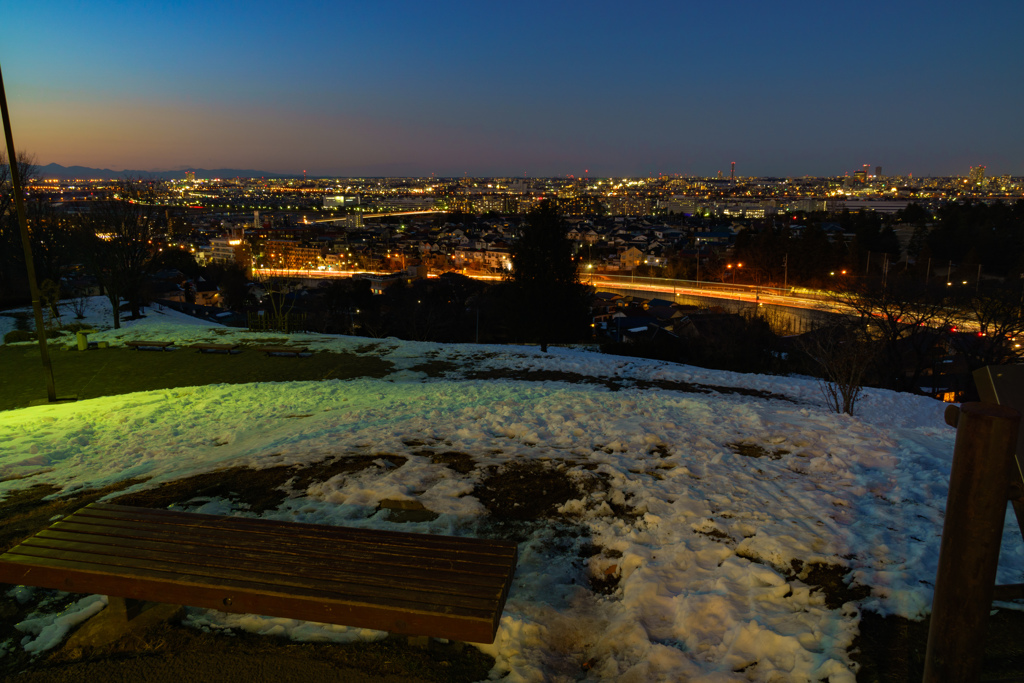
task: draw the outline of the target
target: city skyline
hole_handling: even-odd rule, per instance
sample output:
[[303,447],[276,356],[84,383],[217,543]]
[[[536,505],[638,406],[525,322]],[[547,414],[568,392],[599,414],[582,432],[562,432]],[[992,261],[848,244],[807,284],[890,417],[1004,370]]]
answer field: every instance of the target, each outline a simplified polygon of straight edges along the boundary
[[263,3],[204,5],[129,4],[21,6],[4,9],[20,32],[0,47],[17,148],[46,163],[122,169],[242,168],[309,176],[590,176],[729,175],[732,161],[741,176],[835,176],[881,165],[887,175],[964,176],[972,166],[986,165],[989,175],[1024,175],[1024,139],[1013,117],[1024,105],[1023,90],[1015,86],[1024,51],[1012,34],[1024,12],[1016,2],[990,2],[979,8],[950,3],[863,3],[840,9],[797,1],[769,7],[744,1],[725,7],[689,7],[657,2],[629,9],[619,4],[493,6],[479,3],[322,5],[306,2],[286,7]]

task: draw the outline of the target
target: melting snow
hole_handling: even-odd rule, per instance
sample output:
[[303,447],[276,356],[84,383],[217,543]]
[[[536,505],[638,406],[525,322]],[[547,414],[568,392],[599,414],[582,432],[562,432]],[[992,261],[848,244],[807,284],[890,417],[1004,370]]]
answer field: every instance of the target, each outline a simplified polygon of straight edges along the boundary
[[[600,476],[608,490],[563,504],[558,525],[576,530],[571,538],[542,523],[520,546],[521,559],[495,644],[478,646],[497,660],[492,677],[508,674],[508,681],[573,680],[584,672],[589,680],[802,680],[855,681],[855,666],[848,655],[863,609],[918,619],[930,606],[955,431],[942,422],[943,403],[880,390],[866,390],[858,417],[833,415],[825,409],[814,379],[746,375],[561,348],[547,355],[526,347],[434,344],[298,333],[290,338],[312,349],[370,353],[394,363],[395,372],[386,379],[217,385],[161,390],[0,413],[0,478],[34,473],[34,477],[0,482],[0,496],[40,482],[85,489],[135,477],[151,477],[141,488],[218,468],[313,463],[329,455],[402,456],[406,463],[318,481],[265,518],[472,536],[487,523],[486,509],[471,495],[483,467],[533,459],[561,465],[574,477]],[[301,640],[347,641],[382,637],[378,631],[193,609],[187,621],[200,629],[243,629]],[[197,323],[172,311],[150,310],[147,318],[90,337],[118,344],[133,339],[258,342],[258,333]],[[833,609],[793,572],[793,563],[838,565],[868,597]],[[101,607],[88,598],[67,610],[25,622],[26,647],[42,650],[55,644],[78,617]],[[616,381],[623,389],[612,391],[602,384],[458,379],[467,370],[550,371]],[[1007,584],[1024,580],[1024,553],[1015,524],[1007,523],[999,580]],[[397,526],[375,510],[384,499],[415,499],[439,517]],[[632,383],[658,381],[756,389],[782,398],[635,388]],[[479,469],[464,475],[417,453],[422,442],[472,456]],[[428,358],[461,367],[438,380],[410,370]],[[216,499],[198,509],[225,514],[253,514]],[[612,576],[619,581],[607,594],[587,589],[588,581]]]

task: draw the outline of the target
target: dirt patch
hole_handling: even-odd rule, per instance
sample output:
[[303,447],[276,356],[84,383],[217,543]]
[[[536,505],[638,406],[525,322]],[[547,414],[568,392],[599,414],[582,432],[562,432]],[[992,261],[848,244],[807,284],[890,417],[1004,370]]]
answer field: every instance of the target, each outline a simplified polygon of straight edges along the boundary
[[870,588],[865,586],[852,586],[846,582],[845,577],[851,571],[847,568],[839,565],[820,563],[805,564],[799,560],[792,560],[790,576],[800,580],[824,594],[827,609],[838,609],[848,602],[859,602],[870,595]]
[[314,483],[326,481],[341,474],[350,474],[358,472],[374,467],[380,467],[380,461],[387,468],[400,467],[407,462],[407,457],[388,454],[378,454],[370,456],[344,456],[330,457],[300,470],[291,486],[296,491],[304,491]]
[[225,498],[237,504],[246,506],[252,512],[261,513],[279,507],[289,495],[289,491],[281,488],[296,475],[297,468],[293,466],[278,466],[260,470],[238,467],[200,474],[162,484],[156,488],[131,493],[115,498],[112,502],[119,504],[153,508],[165,508],[173,504],[183,504],[193,499],[210,498]]
[[433,454],[429,454],[430,460],[435,464],[439,464],[444,465],[461,474],[468,474],[476,469],[477,464],[473,457],[467,454],[453,451],[442,452],[444,453]]
[[183,504],[196,499],[225,498],[257,514],[276,509],[289,497],[308,488],[311,484],[328,480],[340,474],[349,474],[380,466],[382,460],[385,467],[399,467],[407,461],[406,457],[391,455],[375,455],[371,456],[331,457],[308,466],[284,465],[262,469],[238,467],[209,472],[162,484],[157,488],[135,492],[118,497],[112,501],[120,504],[154,508],[165,508],[173,504]]
[[629,387],[640,389],[656,388],[689,393],[739,395],[767,399],[782,400],[792,403],[799,403],[790,397],[772,392],[745,388],[698,384],[681,381],[657,380],[626,380],[588,376],[570,372],[520,370],[509,368],[464,373],[466,379],[504,379],[524,381],[558,381],[575,384],[594,384],[604,386],[614,391]]
[[464,375],[467,380],[485,380],[504,379],[522,381],[556,381],[574,384],[592,384],[606,386],[614,392],[622,388],[622,383],[611,379],[593,377],[570,372],[556,371],[543,371],[521,370],[506,368],[468,372]]
[[761,458],[766,457],[772,460],[778,460],[791,452],[784,449],[777,449],[769,450],[758,444],[743,442],[727,444],[730,449],[738,455],[754,458]]
[[191,681],[216,681],[226,683],[247,683],[264,680],[299,683],[322,680],[409,682],[415,683],[486,680],[494,660],[473,647],[435,641],[426,649],[410,647],[404,638],[390,638],[377,642],[340,645],[327,643],[295,643],[283,638],[255,635],[239,631],[210,634],[168,622],[140,636],[130,635],[106,647],[87,650],[59,651],[40,656],[33,663],[33,671],[5,679],[14,683],[97,680],[142,680],[154,682]]
[[447,373],[459,370],[461,365],[447,361],[439,360],[431,360],[411,367],[409,371],[417,372],[421,372],[433,378],[440,377],[444,377]]
[[372,354],[381,351],[381,344],[377,343],[373,343],[371,344],[364,344],[359,346],[354,349],[353,353],[359,355],[363,355]]
[[582,489],[568,474],[568,468],[563,464],[555,464],[548,461],[515,461],[504,467],[491,466],[486,469],[484,478],[475,488],[473,494],[484,506],[492,517],[500,521],[532,521],[554,517],[557,507],[580,496]]
[[662,389],[692,393],[716,393],[730,395],[739,395],[751,397],[786,401],[792,403],[800,403],[787,396],[767,391],[738,387],[731,387],[690,383],[681,381],[659,380],[636,380],[632,385],[640,389],[658,388]]

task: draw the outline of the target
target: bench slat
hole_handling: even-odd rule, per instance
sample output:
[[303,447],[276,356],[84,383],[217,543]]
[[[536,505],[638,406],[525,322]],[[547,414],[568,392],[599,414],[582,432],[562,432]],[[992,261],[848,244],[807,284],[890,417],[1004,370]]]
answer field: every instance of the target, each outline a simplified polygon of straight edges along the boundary
[[389,543],[404,540],[418,545],[451,544],[458,546],[473,546],[501,548],[505,553],[516,548],[516,544],[507,540],[434,535],[396,531],[382,532],[376,529],[368,529],[235,516],[226,516],[192,513],[174,510],[132,507],[107,503],[93,503],[73,513],[77,516],[114,516],[118,518],[150,521],[155,519],[164,520],[178,519],[183,523],[210,528],[227,525],[233,529],[248,524],[260,529],[268,531],[276,527],[286,532],[298,532],[310,535],[326,535],[350,538],[386,538]]
[[237,550],[300,556],[336,557],[341,553],[348,559],[400,566],[419,566],[428,565],[434,570],[457,571],[461,568],[470,569],[475,573],[503,575],[505,567],[491,555],[480,555],[468,550],[461,551],[443,550],[444,558],[437,557],[438,549],[380,545],[364,542],[349,542],[344,540],[275,536],[263,537],[252,531],[230,532],[222,529],[182,528],[113,522],[106,524],[83,523],[71,518],[54,524],[51,530],[104,537],[159,541],[169,538],[188,541],[194,544],[229,548]]
[[153,554],[126,553],[118,556],[99,555],[78,549],[22,544],[10,551],[12,555],[59,562],[61,566],[74,567],[104,566],[107,571],[127,577],[134,577],[142,570],[148,572],[157,571],[169,577],[184,577],[186,582],[194,579],[204,583],[243,582],[276,586],[280,589],[306,589],[327,594],[337,594],[342,599],[409,606],[425,610],[436,610],[445,605],[485,612],[493,610],[501,594],[501,586],[496,586],[489,597],[477,597],[435,592],[433,583],[417,582],[394,581],[391,586],[351,581],[323,576],[311,576],[296,566],[292,572],[276,572],[273,567],[260,566],[256,563],[236,563],[216,562],[194,563],[181,559]]
[[93,503],[65,520],[94,521],[98,523],[144,522],[147,526],[154,523],[185,526],[197,530],[221,530],[236,533],[252,530],[264,538],[275,534],[283,539],[302,538],[315,538],[318,543],[326,539],[364,544],[380,547],[395,547],[402,550],[418,548],[472,553],[479,556],[494,555],[503,566],[508,557],[515,555],[517,546],[511,541],[420,534],[290,522],[241,517],[229,517],[153,509],[127,508],[132,512],[125,514],[124,507]]
[[478,576],[468,572],[440,572],[426,568],[410,567],[395,571],[394,567],[365,562],[354,563],[339,567],[337,562],[314,563],[297,558],[287,558],[254,552],[242,553],[229,549],[195,547],[187,544],[166,542],[160,543],[145,542],[119,543],[97,542],[94,537],[42,532],[11,550],[31,554],[27,548],[47,548],[102,557],[135,557],[157,562],[245,568],[277,574],[293,574],[304,577],[388,586],[428,584],[437,593],[462,594],[484,599],[489,599],[499,594],[502,583],[493,576]]
[[[79,565],[72,567],[58,561],[8,554],[0,564],[0,581],[40,586],[72,592],[114,595],[141,600],[186,605],[235,613],[248,613],[370,628],[412,635],[422,634],[475,642],[492,642],[498,616],[469,613],[464,608],[446,608],[444,612],[433,612],[402,604],[382,604],[353,601],[340,596],[330,596],[317,591],[248,582],[220,581],[203,581],[201,577],[169,577],[160,572],[141,570],[128,581],[101,565]],[[19,562],[17,576],[5,569],[4,564]]]

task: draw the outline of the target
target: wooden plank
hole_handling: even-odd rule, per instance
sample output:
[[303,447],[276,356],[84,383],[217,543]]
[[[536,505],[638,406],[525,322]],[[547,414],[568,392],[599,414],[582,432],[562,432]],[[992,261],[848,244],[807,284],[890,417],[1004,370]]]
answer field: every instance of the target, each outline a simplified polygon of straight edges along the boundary
[[151,576],[135,576],[129,581],[105,573],[102,567],[91,570],[83,568],[73,572],[57,563],[53,565],[19,566],[22,572],[16,582],[79,593],[99,593],[149,601],[182,604],[234,613],[248,613],[370,628],[411,635],[423,635],[475,642],[493,642],[497,619],[496,615],[467,614],[460,608],[451,608],[445,613],[423,611],[410,606],[383,605],[339,599],[327,599],[319,592],[294,589],[284,592],[274,587],[254,583],[232,584],[227,582],[217,585],[195,580],[188,584],[180,577],[173,581],[155,571]]
[[315,539],[273,537],[269,539],[261,537],[258,533],[233,533],[221,530],[193,529],[185,532],[171,528],[159,528],[112,522],[108,525],[98,524],[84,524],[72,519],[53,524],[51,530],[96,536],[156,541],[169,538],[175,541],[184,538],[195,544],[230,548],[235,550],[307,557],[311,556],[327,558],[341,556],[354,560],[401,566],[429,566],[432,570],[457,572],[463,569],[471,569],[477,573],[503,573],[509,559],[495,560],[494,555],[478,554],[469,551],[455,552],[433,548],[375,546],[364,542],[347,542],[343,540],[325,539],[318,543]]
[[215,566],[243,566],[247,563],[254,563],[254,568],[281,573],[307,573],[312,576],[322,573],[329,579],[340,576],[362,577],[366,581],[373,583],[380,581],[430,584],[450,587],[451,591],[476,595],[490,595],[492,588],[502,585],[507,575],[494,573],[476,573],[472,567],[459,572],[439,571],[424,567],[397,567],[387,564],[351,560],[348,556],[344,556],[345,563],[340,563],[337,556],[328,559],[334,561],[314,562],[300,556],[285,556],[255,552],[239,552],[230,548],[198,548],[181,543],[114,542],[97,542],[91,537],[43,532],[13,548],[11,552],[28,552],[26,548],[43,548],[62,549],[72,552],[88,552],[98,556],[125,557],[148,557],[155,561],[164,553],[170,556],[166,560]]
[[10,555],[22,557],[22,563],[43,563],[51,567],[51,560],[71,570],[81,567],[104,567],[107,573],[129,577],[138,576],[141,569],[146,572],[157,571],[171,577],[202,577],[203,582],[251,582],[276,587],[280,590],[302,589],[330,595],[339,595],[348,600],[367,601],[382,604],[400,603],[428,610],[448,605],[472,610],[493,610],[500,595],[500,586],[495,586],[490,595],[478,596],[432,590],[434,586],[428,583],[393,582],[390,586],[383,582],[353,581],[341,576],[334,577],[304,570],[296,565],[291,572],[275,572],[273,567],[261,566],[257,563],[195,563],[166,552],[160,557],[146,557],[131,553],[119,555],[99,555],[79,550],[22,544],[11,551]]
[[364,545],[368,549],[383,551],[390,549],[403,553],[421,551],[447,551],[460,558],[464,556],[473,561],[485,562],[488,555],[493,557],[495,565],[503,565],[508,558],[516,553],[516,544],[509,541],[431,535],[286,522],[253,518],[232,517],[143,509],[139,512],[126,514],[121,510],[108,510],[100,504],[92,504],[57,523],[91,523],[114,527],[131,528],[133,524],[142,523],[149,529],[153,523],[186,527],[193,533],[221,531],[244,538],[246,532],[258,534],[260,543],[268,543],[272,538],[287,543],[308,540],[318,544],[327,541]]
[[508,554],[516,549],[517,544],[508,540],[434,535],[375,529],[365,529],[245,517],[202,514],[163,509],[143,508],[105,503],[92,503],[74,513],[75,517],[85,515],[97,517],[101,516],[143,521],[176,520],[180,523],[193,525],[205,528],[227,528],[231,530],[242,529],[247,526],[267,532],[276,529],[287,535],[306,532],[306,535],[351,538],[363,538],[369,540],[385,539],[389,543],[407,542],[418,545],[435,545],[439,547],[470,546],[493,549],[497,552]]
[[328,578],[347,578],[392,586],[396,582],[429,584],[439,591],[484,596],[493,594],[493,588],[502,586],[507,575],[494,573],[479,573],[469,570],[457,572],[439,571],[420,566],[402,567],[372,562],[352,561],[346,556],[346,565],[339,564],[336,557],[305,558],[249,551],[239,551],[234,548],[198,546],[189,543],[159,542],[107,538],[99,541],[95,537],[46,530],[11,550],[16,551],[24,547],[42,547],[92,553],[98,556],[138,556],[159,560],[164,552],[183,562],[216,565],[229,562],[231,566],[267,568],[279,573],[307,573],[311,576],[324,574]]
[[36,554],[44,550],[59,550],[85,557],[91,557],[98,562],[120,565],[122,558],[138,558],[150,562],[150,566],[169,567],[186,564],[215,568],[233,569],[237,568],[335,582],[348,582],[382,586],[408,586],[428,588],[436,592],[467,595],[483,598],[493,596],[505,582],[503,577],[479,577],[475,575],[445,573],[423,569],[394,572],[388,567],[361,562],[353,563],[313,564],[296,559],[284,562],[274,557],[251,553],[241,554],[230,550],[196,553],[187,548],[177,549],[174,544],[141,547],[92,543],[78,539],[72,540],[37,536],[12,549],[12,553]]

